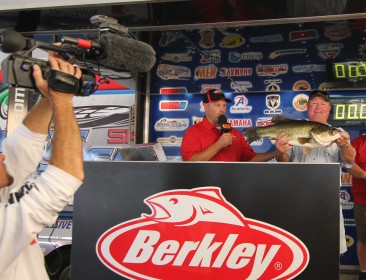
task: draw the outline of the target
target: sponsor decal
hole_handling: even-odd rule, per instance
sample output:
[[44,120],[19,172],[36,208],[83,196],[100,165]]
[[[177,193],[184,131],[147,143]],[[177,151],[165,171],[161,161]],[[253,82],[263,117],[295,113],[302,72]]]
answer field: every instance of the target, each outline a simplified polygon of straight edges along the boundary
[[256,37],[252,37],[248,40],[252,43],[265,43],[282,42],[284,40],[282,34],[272,34],[274,35],[269,35]]
[[341,205],[342,205],[342,209],[347,210],[353,210],[354,206],[354,203],[352,202],[342,202]]
[[50,226],[46,226],[46,228],[68,229],[72,229],[72,219],[58,219],[54,224]]
[[347,247],[351,247],[355,242],[354,238],[349,235],[345,235],[346,243]]
[[219,45],[223,48],[235,48],[240,46],[244,44],[245,42],[245,38],[241,37],[243,36],[239,34],[227,34],[223,40]]
[[298,111],[305,111],[307,110],[308,96],[309,95],[303,94],[299,94],[295,96],[292,101],[293,107]]
[[210,48],[214,46],[214,32],[212,30],[208,29],[204,30],[201,30],[200,32],[201,38],[199,42],[199,45],[203,48]]
[[[203,117],[199,117],[193,116],[192,119],[192,123],[195,124],[202,121]],[[202,102],[201,103],[202,105]]]
[[191,55],[191,51],[187,51],[189,52],[181,53],[166,53],[161,56],[162,61],[163,60],[175,62],[183,62],[192,61],[192,57],[189,55]]
[[356,226],[355,220],[353,219],[344,219],[344,224],[347,226]]
[[178,137],[173,135],[169,137],[165,137],[157,138],[157,142],[161,143],[163,147],[164,146],[180,146],[182,142],[182,137]]
[[292,71],[295,73],[304,73],[321,72],[325,72],[326,70],[326,66],[321,64],[310,64],[308,65],[300,65],[292,66]]
[[302,273],[309,263],[309,251],[302,241],[292,234],[276,226],[246,217],[234,206],[225,199],[219,187],[202,187],[193,189],[180,189],[165,191],[148,197],[144,201],[151,209],[152,214],[144,214],[139,218],[123,222],[109,229],[101,235],[96,244],[96,252],[99,259],[107,268],[120,275],[129,279],[280,279],[292,279]]
[[233,67],[231,68],[220,68],[220,71],[219,76],[222,77],[231,76],[229,77],[237,76],[235,77],[247,76],[251,76],[253,72],[252,68],[248,67],[238,68]]
[[280,95],[275,94],[271,94],[266,96],[266,107],[270,109],[268,109],[264,110],[264,114],[282,114],[282,109],[278,109],[280,105]]
[[187,109],[188,101],[184,100],[175,100],[173,101],[160,101],[159,106],[159,110],[162,111],[183,111]]
[[266,80],[265,79],[264,84],[268,85],[266,87],[266,91],[280,91],[280,85],[279,87],[278,83],[282,83],[282,79],[269,79],[271,80]]
[[0,85],[0,125],[1,129],[5,129],[8,115],[9,94],[9,88],[8,86]]
[[350,193],[347,190],[341,189],[340,194],[341,202],[346,202],[350,201],[351,197]]
[[204,93],[205,93],[207,89],[221,89],[221,86],[223,85],[219,84],[201,84],[201,91],[199,92]]
[[341,175],[341,182],[342,186],[352,186],[352,175],[350,173],[346,173],[342,172]]
[[302,80],[295,82],[293,86],[293,90],[296,91],[310,90],[311,88],[310,84],[306,81],[305,80]]
[[188,93],[187,88],[185,87],[163,87],[165,88],[160,88],[160,94],[183,94]]
[[340,22],[342,21],[338,22],[335,22],[331,25],[326,26],[325,29],[325,36],[333,41],[338,41],[343,40],[352,35],[352,34],[348,25],[346,21]]
[[204,66],[200,66],[195,68],[195,74],[194,78],[195,80],[204,79],[215,79],[217,76],[218,69],[215,65],[211,64],[210,65]]
[[247,92],[249,88],[252,88],[253,86],[251,82],[249,81],[231,81],[230,86],[235,92]]
[[266,91],[280,91],[281,89],[279,85],[275,83],[271,83],[266,86]]
[[155,123],[154,127],[156,131],[181,131],[185,130],[188,126],[189,124],[189,120],[187,119],[174,119],[162,118]]
[[180,33],[178,32],[172,32],[166,31],[168,32],[163,32],[163,33],[159,41],[159,44],[161,47],[165,47],[169,45],[170,43],[175,42],[177,39],[181,39],[185,37]]
[[295,49],[289,49],[277,50],[273,51],[269,54],[269,58],[272,59],[274,59],[280,56],[296,54],[302,54],[306,53],[307,49],[302,48],[299,48]]
[[325,60],[328,59],[333,59],[338,56],[341,50],[344,46],[342,43],[326,43],[324,44],[316,44],[317,50],[318,50],[318,54],[321,58]]
[[228,119],[228,121],[231,125],[233,127],[252,127],[252,120],[250,119]]
[[167,64],[160,64],[157,69],[157,76],[164,80],[177,79],[175,80],[187,79],[192,76],[191,75],[191,71],[188,67],[171,65]]
[[205,50],[201,52],[202,56],[201,57],[201,62],[202,64],[213,63],[220,63],[221,61],[221,51],[219,50],[211,50],[209,51]]
[[281,74],[286,74],[288,71],[288,65],[286,64],[268,65],[264,65],[260,64],[256,66],[256,72],[258,76],[277,76]]
[[242,53],[236,52],[229,52],[229,61],[233,63],[236,63],[241,61],[242,60],[261,60],[263,57],[263,53],[261,52],[246,52]]
[[290,32],[289,36],[289,40],[292,41],[302,41],[316,39],[319,37],[318,33],[316,29],[309,29],[307,30],[302,30]]
[[267,126],[272,125],[271,119],[273,118],[263,117],[262,118],[258,118],[256,122],[256,126]]
[[126,106],[102,105],[98,105],[96,106],[78,106],[74,108],[74,112],[79,125],[81,129],[85,128],[96,127],[108,127],[120,125],[129,125],[129,117],[130,107]]
[[234,105],[230,107],[230,113],[234,114],[238,113],[250,113],[252,110],[252,106],[248,106],[248,100],[245,95],[236,95],[234,99]]
[[324,82],[319,85],[319,89],[323,90],[332,89],[334,88],[334,85],[332,83],[326,82]]

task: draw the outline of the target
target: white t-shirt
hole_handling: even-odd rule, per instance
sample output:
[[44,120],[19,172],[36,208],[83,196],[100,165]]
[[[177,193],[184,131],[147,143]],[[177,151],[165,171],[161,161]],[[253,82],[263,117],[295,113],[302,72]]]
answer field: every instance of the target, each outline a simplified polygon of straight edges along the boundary
[[49,279],[45,269],[43,253],[37,242],[37,234],[42,230],[44,226],[53,224],[57,218],[58,214],[72,197],[76,190],[81,186],[82,182],[59,168],[49,165],[46,170],[39,175],[35,170],[42,158],[45,142],[47,135],[33,133],[22,123],[3,143],[4,162],[7,170],[15,179],[11,186],[0,189],[0,280],[38,280]]

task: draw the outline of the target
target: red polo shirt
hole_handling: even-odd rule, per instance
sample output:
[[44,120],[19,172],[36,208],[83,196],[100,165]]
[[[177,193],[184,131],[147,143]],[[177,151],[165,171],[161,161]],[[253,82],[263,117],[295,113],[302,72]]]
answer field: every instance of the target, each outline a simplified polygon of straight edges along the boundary
[[[356,150],[357,154],[356,152],[355,163],[356,163],[364,170],[366,170],[366,136],[365,134],[356,138],[352,141],[352,145]],[[358,179],[353,177],[352,179],[352,183],[351,194],[352,192],[354,202],[358,204],[366,205],[366,181],[361,179]]]
[[[221,134],[221,130],[215,127],[204,117],[202,121],[188,128],[183,138],[181,148],[181,153],[183,161],[188,161],[192,156],[192,155],[196,153],[204,150],[210,146],[218,140]],[[226,147],[219,151],[210,161],[226,161],[230,162],[241,161],[250,161],[256,154],[251,147],[246,141],[242,134],[237,130],[233,128],[230,132],[234,136],[232,145]]]

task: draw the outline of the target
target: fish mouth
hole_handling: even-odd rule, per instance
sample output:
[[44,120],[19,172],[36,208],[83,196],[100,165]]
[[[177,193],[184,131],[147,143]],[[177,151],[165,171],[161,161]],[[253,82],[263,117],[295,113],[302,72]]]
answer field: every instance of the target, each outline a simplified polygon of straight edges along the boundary
[[150,215],[146,214],[142,214],[143,217],[154,220],[165,220],[170,218],[171,216],[167,209],[160,204],[156,203],[152,201],[147,201],[148,204],[152,212]]
[[312,132],[311,134],[314,140],[318,143],[323,146],[329,146],[332,142],[341,137],[340,132],[340,131],[336,130],[338,131],[332,132],[332,135],[326,134],[325,136],[321,134],[317,134]]

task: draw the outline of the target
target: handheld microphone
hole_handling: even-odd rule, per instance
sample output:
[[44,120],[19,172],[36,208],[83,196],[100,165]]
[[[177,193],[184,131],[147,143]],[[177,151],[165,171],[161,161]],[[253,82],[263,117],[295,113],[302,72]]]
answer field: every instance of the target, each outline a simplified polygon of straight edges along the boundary
[[113,70],[118,71],[145,72],[149,71],[154,65],[156,61],[155,52],[151,46],[141,41],[114,34],[103,34],[98,42],[94,42],[86,40],[75,39],[68,37],[64,38],[64,43],[73,44],[79,47],[80,49],[73,47],[57,46],[50,44],[23,37],[20,33],[10,29],[6,29],[1,32],[0,39],[1,51],[5,53],[14,53],[23,50],[28,50],[34,48],[38,48],[55,51],[59,53],[67,53],[73,55],[78,59],[83,59],[87,50],[91,50],[91,53],[87,54],[87,60]]
[[222,129],[223,134],[224,133],[228,133],[227,132],[231,131],[232,128],[230,123],[228,123],[227,118],[225,115],[220,115],[218,118],[218,122],[220,125]]

